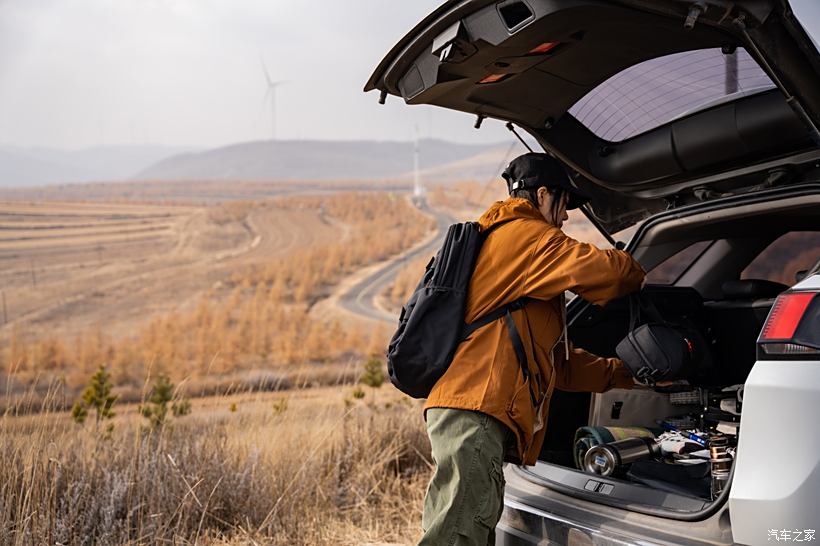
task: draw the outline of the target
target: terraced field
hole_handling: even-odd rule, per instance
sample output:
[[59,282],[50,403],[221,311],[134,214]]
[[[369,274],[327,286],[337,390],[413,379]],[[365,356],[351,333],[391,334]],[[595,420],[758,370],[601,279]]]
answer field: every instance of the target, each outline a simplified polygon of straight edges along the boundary
[[295,247],[338,239],[340,229],[314,211],[286,209],[274,202],[234,203],[206,206],[49,202],[0,202],[0,337],[16,324],[30,330],[69,334],[102,325],[112,334],[124,334],[156,313],[184,307],[221,280],[240,264],[261,262],[291,252]]

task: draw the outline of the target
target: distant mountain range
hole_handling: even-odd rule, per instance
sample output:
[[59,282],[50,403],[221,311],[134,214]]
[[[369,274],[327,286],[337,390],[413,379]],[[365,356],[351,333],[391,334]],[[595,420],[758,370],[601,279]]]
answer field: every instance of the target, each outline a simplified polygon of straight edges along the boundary
[[[65,151],[37,148],[0,147],[0,187],[21,187],[101,181],[221,181],[358,180],[387,179],[405,182],[413,177],[413,143],[384,141],[283,141],[249,142],[205,150],[151,146],[123,146],[92,148],[78,151]],[[419,140],[419,167],[423,177],[444,181],[464,179],[481,179],[497,176],[499,167],[508,158],[509,144],[462,144],[433,139]]]
[[124,180],[162,159],[182,153],[191,152],[193,148],[172,147],[153,145],[123,145],[117,146],[88,148],[74,151],[59,150],[44,148],[29,148],[0,146],[0,187],[25,187],[84,182]]
[[[410,142],[372,141],[261,141],[244,143],[199,152],[178,155],[161,161],[137,174],[134,178],[146,180],[236,180],[252,181],[271,180],[281,181],[294,180],[354,180],[382,178],[405,179],[412,176],[414,143]],[[460,162],[498,148],[499,144],[460,144],[440,140],[427,139],[419,141],[419,167],[422,172],[432,172],[454,162]]]

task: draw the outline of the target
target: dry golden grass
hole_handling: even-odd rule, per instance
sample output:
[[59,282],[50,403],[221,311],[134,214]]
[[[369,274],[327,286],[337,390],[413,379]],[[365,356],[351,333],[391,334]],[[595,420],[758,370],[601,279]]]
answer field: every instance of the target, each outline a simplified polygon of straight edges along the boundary
[[[309,316],[310,306],[346,274],[408,248],[431,228],[430,222],[401,199],[384,193],[290,198],[271,203],[235,203],[194,210],[179,223],[168,243],[173,264],[160,254],[156,271],[137,267],[127,270],[135,295],[157,306],[139,325],[123,315],[121,323],[136,324],[127,336],[115,327],[120,317],[96,327],[76,328],[73,336],[48,326],[73,315],[63,306],[50,320],[16,321],[6,328],[2,351],[8,373],[2,379],[5,410],[0,423],[0,544],[358,544],[380,542],[411,543],[418,535],[421,501],[431,464],[419,406],[386,387],[355,401],[351,393],[364,356],[383,347],[389,332]],[[167,372],[187,395],[221,394],[193,400],[193,414],[176,419],[161,431],[148,432],[135,407],[121,404],[145,399],[145,378]],[[112,432],[104,425],[77,425],[60,409],[69,408],[98,364],[107,364],[120,398]],[[150,288],[197,266],[208,270],[210,286],[195,298],[172,282],[161,292]],[[20,238],[40,229],[61,229],[31,217]],[[82,221],[74,221],[65,234],[72,241],[83,235]],[[38,288],[42,291],[59,272],[39,271]],[[110,261],[89,267],[101,275],[113,267]],[[98,226],[97,233],[117,232],[119,225]],[[63,272],[84,269],[64,259]],[[109,287],[97,277],[96,290],[103,294]],[[162,295],[176,304],[172,310],[163,307]],[[114,259],[111,252],[96,261]]]
[[348,389],[292,391],[285,395],[255,394],[195,400],[192,414],[176,419],[160,431],[148,432],[133,407],[119,408],[112,433],[91,424],[77,425],[67,415],[45,411],[37,415],[16,417],[6,414],[0,420],[0,545],[54,544],[195,544],[350,545],[376,542],[411,543],[418,535],[423,491],[429,477],[430,457],[419,405],[387,388],[368,394],[364,401],[351,401]]

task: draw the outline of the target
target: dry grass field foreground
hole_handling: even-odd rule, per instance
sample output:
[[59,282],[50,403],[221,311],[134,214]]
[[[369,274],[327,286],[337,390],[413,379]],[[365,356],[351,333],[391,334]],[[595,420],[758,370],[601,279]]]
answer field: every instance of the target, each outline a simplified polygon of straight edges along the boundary
[[29,388],[42,394],[53,378],[67,387],[66,404],[99,365],[109,366],[122,399],[135,401],[148,374],[164,373],[185,384],[191,394],[207,394],[250,387],[283,388],[301,383],[335,381],[338,373],[331,364],[360,358],[373,351],[381,351],[389,332],[365,322],[310,316],[310,307],[327,295],[343,276],[409,248],[432,229],[432,222],[400,196],[386,192],[352,193],[284,197],[268,201],[232,202],[206,207],[137,204],[8,202],[0,204],[0,282],[5,324],[0,329],[0,349],[7,372],[0,380],[6,403],[18,412]]
[[386,543],[412,544],[419,536],[423,492],[430,475],[431,461],[419,404],[399,396],[393,388],[369,389],[363,400],[349,399],[350,387],[198,399],[189,415],[171,420],[163,428],[148,430],[133,406],[117,407],[112,427],[74,424],[67,414],[44,411],[35,415],[0,418],[0,546],[20,546],[32,544],[76,545],[107,544],[344,545]]
[[[0,262],[9,319],[2,330],[5,410],[0,419],[0,544],[326,544],[411,543],[418,536],[421,502],[431,463],[419,405],[391,389],[353,388],[367,354],[382,350],[389,332],[355,320],[311,316],[309,311],[347,274],[400,252],[428,234],[433,224],[401,197],[383,192],[285,197],[270,201],[224,203],[212,206],[94,203],[4,203],[0,208]],[[75,423],[67,411],[94,370],[102,364],[109,370],[116,399],[114,419],[96,424],[92,414],[84,425]],[[191,412],[152,429],[134,401],[144,405],[157,374],[168,374],[176,384],[174,397],[218,394],[191,400]]]

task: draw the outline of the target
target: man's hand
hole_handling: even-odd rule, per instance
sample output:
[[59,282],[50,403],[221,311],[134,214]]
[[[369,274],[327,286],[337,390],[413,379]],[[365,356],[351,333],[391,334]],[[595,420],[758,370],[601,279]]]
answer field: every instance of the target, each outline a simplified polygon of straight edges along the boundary
[[661,381],[657,382],[653,385],[647,385],[637,379],[638,378],[633,377],[633,381],[636,386],[647,388],[662,387],[666,387],[671,386],[676,382],[672,381]]
[[634,382],[633,388],[635,387],[647,389],[651,388],[652,387],[646,384],[634,377],[633,378],[633,384]]

